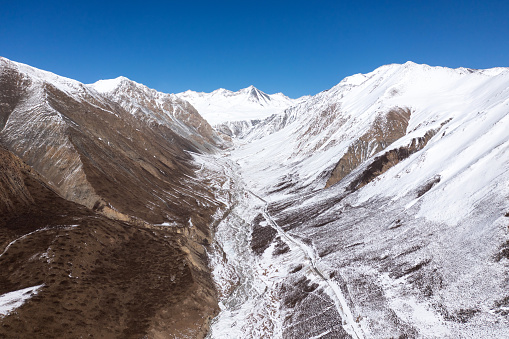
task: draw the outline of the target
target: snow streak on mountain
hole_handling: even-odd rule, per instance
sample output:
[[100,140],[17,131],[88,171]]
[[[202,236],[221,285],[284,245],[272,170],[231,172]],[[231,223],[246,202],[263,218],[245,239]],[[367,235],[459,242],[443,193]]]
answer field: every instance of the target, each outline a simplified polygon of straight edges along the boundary
[[222,89],[209,93],[164,94],[122,77],[88,85],[0,58],[0,266],[3,273],[0,277],[0,336],[113,337],[276,338],[509,338],[509,81],[509,68],[451,69],[410,63],[385,65],[369,73],[348,77],[332,88],[309,98],[290,99],[281,94],[268,95],[251,86],[236,93]]

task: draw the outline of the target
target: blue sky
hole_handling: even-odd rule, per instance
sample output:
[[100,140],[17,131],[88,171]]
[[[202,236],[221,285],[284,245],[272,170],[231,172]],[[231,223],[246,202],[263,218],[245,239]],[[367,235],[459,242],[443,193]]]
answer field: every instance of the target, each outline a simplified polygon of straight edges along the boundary
[[159,1],[120,2],[114,1],[2,1],[0,16],[0,55],[21,62],[87,83],[122,75],[163,92],[178,92],[190,89],[209,92],[220,87],[235,90],[253,85],[268,93],[282,92],[292,97],[317,93],[331,87],[348,75],[369,72],[382,65],[409,61],[451,67],[488,68],[498,66],[509,66],[509,1],[352,1]]

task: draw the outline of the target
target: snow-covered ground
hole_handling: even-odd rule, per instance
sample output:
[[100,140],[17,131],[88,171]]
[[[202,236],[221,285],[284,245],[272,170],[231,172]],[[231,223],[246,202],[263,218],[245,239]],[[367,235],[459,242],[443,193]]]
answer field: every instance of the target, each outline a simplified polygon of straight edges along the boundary
[[[284,123],[275,128],[268,123],[252,127],[258,138],[235,140],[235,147],[219,157],[232,197],[232,212],[217,225],[216,242],[223,249],[214,253],[212,262],[216,281],[223,290],[222,311],[212,324],[211,338],[234,337],[264,337],[335,338],[341,337],[498,338],[509,337],[509,270],[508,245],[509,203],[509,70],[505,68],[485,70],[452,69],[408,63],[384,66],[371,73],[347,78],[336,86],[286,110]],[[404,135],[380,151],[371,153],[345,178],[329,188],[323,188],[333,168],[358,140],[377,127],[373,122],[395,107],[409,109],[410,118]],[[353,189],[351,183],[362,176],[377,159],[395,150],[409,150],[407,155],[373,177],[365,186]]]
[[[314,324],[315,329],[306,329],[305,322],[300,320],[293,325],[298,329],[292,333],[303,335],[303,329],[298,327],[304,325],[305,332],[317,337],[321,334],[348,333],[355,338],[364,338],[362,330],[351,313],[339,286],[316,267],[316,255],[310,247],[288,235],[276,224],[267,211],[267,202],[248,189],[240,176],[238,166],[229,159],[222,157],[200,156],[195,159],[203,164],[199,174],[213,182],[217,199],[227,203],[228,209],[222,216],[218,216],[220,221],[214,230],[214,239],[213,250],[210,254],[214,278],[221,296],[220,303],[221,312],[212,323],[209,338],[259,338],[264,337],[279,338],[288,337],[287,321],[288,313],[284,305],[294,294],[292,290],[287,291],[289,276],[296,275],[307,280],[313,290],[320,315],[329,319],[328,323]],[[253,244],[253,233],[261,230],[263,238],[266,231],[272,238],[267,243],[267,248],[261,253]],[[319,309],[325,305],[325,309]],[[255,232],[253,227],[258,228]]]

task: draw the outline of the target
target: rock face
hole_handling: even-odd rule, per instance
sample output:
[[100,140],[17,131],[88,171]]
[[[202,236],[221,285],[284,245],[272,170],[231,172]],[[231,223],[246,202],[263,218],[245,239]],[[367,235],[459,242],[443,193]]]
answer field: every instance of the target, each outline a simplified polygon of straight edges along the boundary
[[408,108],[396,108],[391,110],[385,115],[377,117],[374,122],[369,131],[363,135],[351,145],[335,167],[325,187],[328,187],[338,182],[365,161],[373,155],[384,149],[391,144],[405,135],[411,113]]
[[27,187],[25,184],[25,175],[31,172],[31,168],[23,163],[21,160],[0,146],[0,209],[0,214],[6,221],[8,214],[16,215],[22,213],[25,209],[34,204],[34,200]]
[[160,125],[168,127],[174,132],[190,141],[195,148],[204,151],[210,151],[215,149],[214,146],[220,145],[222,141],[211,127],[190,103],[173,94],[162,93],[130,80],[124,77],[110,80],[101,80],[88,86],[100,93],[105,97],[114,102],[123,108],[137,119],[151,126],[156,126]]

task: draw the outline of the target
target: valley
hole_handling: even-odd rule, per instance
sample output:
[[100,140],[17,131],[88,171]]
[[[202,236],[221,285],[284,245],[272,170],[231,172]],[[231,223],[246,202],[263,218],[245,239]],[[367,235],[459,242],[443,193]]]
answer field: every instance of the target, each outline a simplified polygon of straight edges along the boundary
[[268,95],[253,87],[234,92],[220,89],[211,93],[164,94],[122,77],[86,85],[1,58],[0,93],[1,104],[0,247],[0,275],[0,303],[13,292],[27,296],[24,301],[0,315],[0,338],[23,332],[23,337],[204,338],[458,338],[509,337],[509,258],[506,251],[509,238],[509,71],[506,67],[481,70],[443,68],[411,63],[386,65],[368,73],[348,77],[330,89],[313,96],[290,99],[281,94]]

